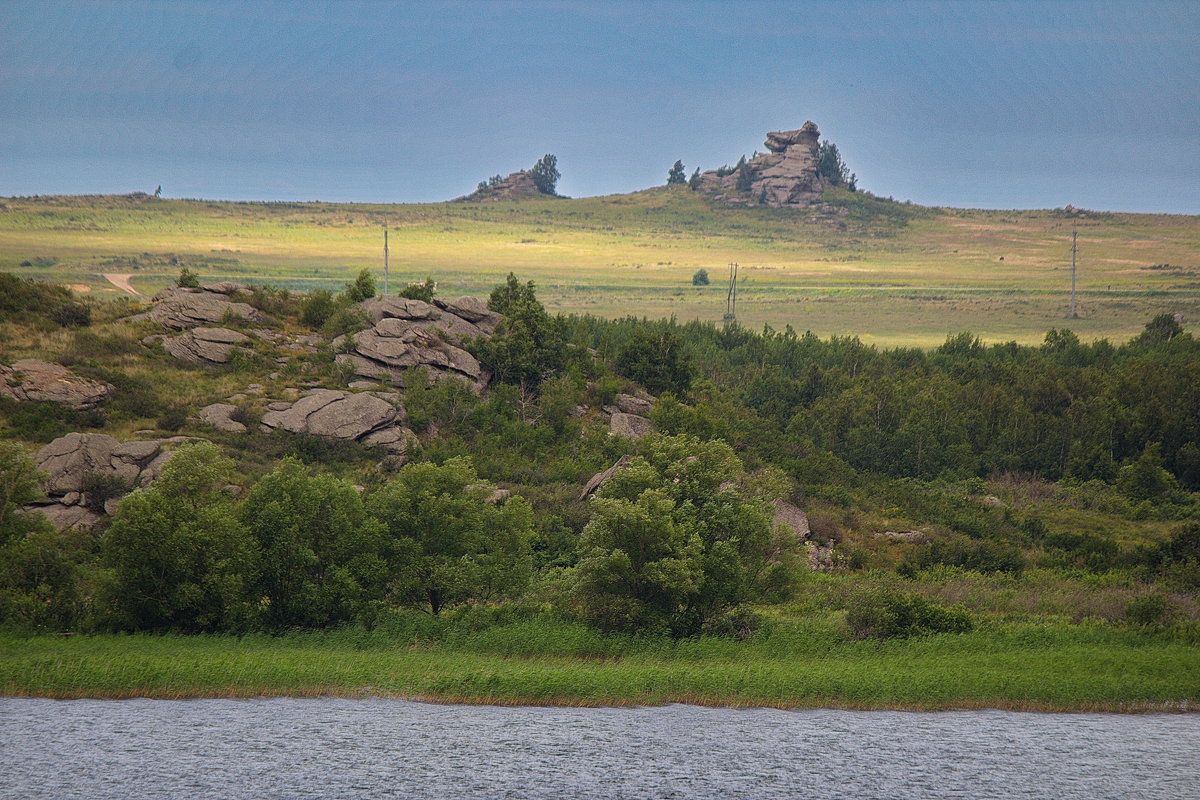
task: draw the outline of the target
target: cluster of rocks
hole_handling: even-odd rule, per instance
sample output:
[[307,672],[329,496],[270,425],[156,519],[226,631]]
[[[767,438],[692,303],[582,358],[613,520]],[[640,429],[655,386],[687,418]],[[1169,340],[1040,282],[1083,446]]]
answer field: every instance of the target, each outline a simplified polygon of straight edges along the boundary
[[225,328],[198,327],[173,337],[157,336],[145,337],[144,342],[160,340],[168,353],[178,359],[192,363],[223,364],[228,363],[236,350],[248,352],[245,346],[251,339],[244,334]]
[[238,318],[251,322],[260,322],[262,318],[259,312],[248,304],[230,299],[231,295],[251,291],[251,286],[227,281],[196,288],[168,287],[154,295],[152,308],[146,312],[129,317],[131,321],[149,320],[169,329],[179,331],[218,324],[229,318]]
[[436,381],[451,376],[464,380],[478,393],[485,388],[490,376],[463,346],[468,339],[492,336],[501,316],[487,308],[486,303],[478,298],[466,296],[449,301],[437,300],[432,303],[392,296],[372,298],[359,305],[372,323],[371,328],[348,337],[339,337],[332,342],[333,348],[347,350],[336,357],[337,361],[351,366],[356,377],[403,387],[406,370],[420,368]]
[[[632,439],[639,439],[653,431],[653,426],[647,415],[650,411],[656,398],[642,390],[638,389],[635,394],[622,393],[617,395],[611,404],[604,405],[597,410],[600,417],[608,421],[610,434]],[[571,413],[575,416],[585,416],[591,411],[590,407],[582,405],[574,408]]]
[[[47,497],[33,506],[60,529],[75,528],[90,529],[112,511],[119,497],[132,489],[146,486],[160,475],[163,467],[175,452],[165,446],[191,441],[191,437],[172,437],[167,439],[121,442],[105,434],[75,432],[56,439],[33,454],[37,468],[48,475],[43,487]],[[102,478],[108,493],[102,506],[87,494],[88,487],[96,485],[96,477]]]
[[114,386],[86,379],[76,375],[62,366],[35,359],[19,359],[10,366],[0,365],[0,397],[7,397],[19,401],[54,402],[76,410],[86,410],[98,407],[113,393]]
[[738,205],[762,205],[773,207],[807,206],[818,200],[828,184],[818,171],[819,130],[813,122],[809,121],[797,130],[768,133],[766,141],[767,153],[757,155],[746,162],[746,168],[749,174],[749,187],[738,190],[739,176],[736,170],[727,174],[710,171],[700,174],[699,189],[726,203]]

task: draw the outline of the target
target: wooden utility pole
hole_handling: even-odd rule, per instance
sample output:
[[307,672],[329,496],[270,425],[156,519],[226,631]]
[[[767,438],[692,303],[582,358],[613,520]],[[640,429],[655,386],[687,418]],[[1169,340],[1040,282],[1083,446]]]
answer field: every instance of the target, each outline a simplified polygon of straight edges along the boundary
[[388,230],[385,226],[384,231],[384,280],[383,295],[387,297],[389,289],[389,258],[388,235]]
[[1074,319],[1077,318],[1076,305],[1076,277],[1077,255],[1077,229],[1073,224],[1072,239],[1072,249],[1071,253],[1072,257],[1071,292],[1070,309],[1068,318]]

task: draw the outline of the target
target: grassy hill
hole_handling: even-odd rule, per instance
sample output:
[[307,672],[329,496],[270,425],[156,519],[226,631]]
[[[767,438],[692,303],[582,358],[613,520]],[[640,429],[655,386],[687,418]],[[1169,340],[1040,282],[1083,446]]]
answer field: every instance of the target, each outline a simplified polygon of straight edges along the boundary
[[[1200,216],[1086,212],[935,209],[896,203],[862,194],[834,193],[814,209],[738,209],[722,207],[686,190],[659,188],[623,195],[577,199],[539,198],[520,202],[381,205],[310,203],[245,203],[155,199],[142,196],[41,197],[0,199],[0,270],[62,283],[97,296],[120,294],[104,274],[131,274],[132,287],[148,294],[170,283],[184,265],[208,280],[251,280],[299,289],[339,287],[365,266],[382,271],[383,227],[390,229],[392,286],[434,276],[443,295],[486,292],[511,271],[538,284],[540,296],[551,311],[720,321],[724,310],[728,264],[741,264],[738,317],[744,325],[811,330],[819,335],[857,335],[869,344],[934,346],[953,332],[969,330],[989,341],[1038,342],[1048,328],[1069,326],[1083,339],[1128,340],[1155,314],[1169,312],[1200,317]],[[1079,319],[1068,321],[1071,227],[1079,228]],[[692,274],[707,269],[712,285],[692,287]]]

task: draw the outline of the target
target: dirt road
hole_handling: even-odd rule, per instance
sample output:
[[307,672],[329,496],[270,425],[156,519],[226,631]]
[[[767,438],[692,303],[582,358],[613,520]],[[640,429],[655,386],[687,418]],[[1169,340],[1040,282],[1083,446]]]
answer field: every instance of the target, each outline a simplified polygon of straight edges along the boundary
[[133,288],[129,281],[133,274],[104,274],[105,278],[116,287],[136,297],[145,297],[142,293]]

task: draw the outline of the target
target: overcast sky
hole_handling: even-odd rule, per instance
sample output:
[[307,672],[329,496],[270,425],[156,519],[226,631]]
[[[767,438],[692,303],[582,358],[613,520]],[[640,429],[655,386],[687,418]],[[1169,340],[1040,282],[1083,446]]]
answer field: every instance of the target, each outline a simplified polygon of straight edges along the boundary
[[662,183],[674,159],[709,170],[762,148],[765,131],[796,128],[811,118],[839,148],[864,189],[924,204],[1000,208],[1060,207],[1200,213],[1200,2],[1154,2],[585,2],[72,2],[0,0],[0,195],[152,191],[159,183],[167,197],[408,202],[445,200],[468,192],[485,177],[527,167],[547,151],[558,155],[562,193],[577,196],[624,192]]

